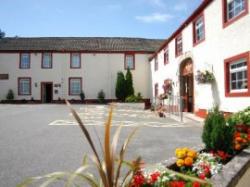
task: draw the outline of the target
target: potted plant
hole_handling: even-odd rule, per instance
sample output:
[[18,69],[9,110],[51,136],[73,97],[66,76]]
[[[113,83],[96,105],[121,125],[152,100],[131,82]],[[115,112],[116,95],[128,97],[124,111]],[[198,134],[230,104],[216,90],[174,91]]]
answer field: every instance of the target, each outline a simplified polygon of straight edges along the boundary
[[207,71],[209,70],[202,71],[198,70],[196,75],[196,79],[199,84],[202,84],[211,83],[215,80],[215,76],[214,76],[213,72]]

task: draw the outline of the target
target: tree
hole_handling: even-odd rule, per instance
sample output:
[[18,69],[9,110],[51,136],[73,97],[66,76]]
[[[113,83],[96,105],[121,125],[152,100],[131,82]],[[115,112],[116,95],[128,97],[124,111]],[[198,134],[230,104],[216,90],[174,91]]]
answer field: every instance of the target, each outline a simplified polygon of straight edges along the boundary
[[128,67],[126,74],[126,97],[133,95],[134,95],[134,94],[133,79],[132,74],[129,68]]
[[5,32],[3,32],[0,28],[0,39],[5,37]]
[[118,72],[117,74],[116,89],[116,93],[115,93],[118,100],[125,101],[126,95],[126,82],[123,72]]

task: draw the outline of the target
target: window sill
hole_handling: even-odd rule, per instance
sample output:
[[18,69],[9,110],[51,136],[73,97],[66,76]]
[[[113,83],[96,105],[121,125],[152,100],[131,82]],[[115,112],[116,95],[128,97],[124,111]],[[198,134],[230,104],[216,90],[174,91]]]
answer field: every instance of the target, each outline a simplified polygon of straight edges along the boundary
[[226,28],[227,27],[241,18],[248,14],[248,9],[246,9],[246,10],[237,16],[231,19],[226,21],[224,20],[223,24],[223,28]]
[[206,40],[205,39],[204,37],[202,40],[198,41],[194,41],[193,43],[193,47],[195,47]]
[[178,54],[176,54],[175,57],[178,58],[180,56],[184,54],[182,53]]
[[33,94],[18,94],[18,96],[31,96]]
[[229,92],[224,95],[227,97],[249,97],[250,95],[250,91],[246,91],[248,92]]

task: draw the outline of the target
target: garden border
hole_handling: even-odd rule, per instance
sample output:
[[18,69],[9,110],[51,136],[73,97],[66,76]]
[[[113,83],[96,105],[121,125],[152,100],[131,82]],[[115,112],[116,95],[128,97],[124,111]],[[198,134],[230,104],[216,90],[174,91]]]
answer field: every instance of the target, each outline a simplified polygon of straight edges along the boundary
[[213,186],[220,187],[235,187],[241,178],[246,172],[250,166],[250,147],[246,148],[247,149],[242,150],[242,152],[237,155],[227,164],[223,166],[223,170],[222,172],[215,175],[211,178],[211,183],[212,181]]
[[[228,163],[225,165],[223,165],[223,170],[219,173],[215,175],[211,178],[208,180],[212,183],[213,187],[235,187],[239,181],[250,167],[250,147],[247,148],[243,150],[237,155]],[[177,158],[173,157],[161,163],[166,167],[169,168],[175,163],[176,159]],[[202,150],[203,146],[199,146],[194,148],[197,150]]]

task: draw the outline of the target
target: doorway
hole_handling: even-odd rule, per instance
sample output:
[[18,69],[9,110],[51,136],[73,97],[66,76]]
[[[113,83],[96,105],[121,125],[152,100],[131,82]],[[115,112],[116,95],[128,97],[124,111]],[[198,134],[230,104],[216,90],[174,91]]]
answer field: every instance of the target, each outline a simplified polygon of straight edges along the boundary
[[182,100],[182,111],[185,112],[194,112],[194,88],[193,63],[191,59],[187,59],[183,61],[180,66],[180,93]]
[[42,103],[51,103],[53,98],[53,83],[51,82],[42,82],[41,85],[41,99]]

